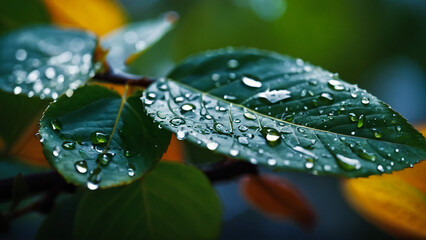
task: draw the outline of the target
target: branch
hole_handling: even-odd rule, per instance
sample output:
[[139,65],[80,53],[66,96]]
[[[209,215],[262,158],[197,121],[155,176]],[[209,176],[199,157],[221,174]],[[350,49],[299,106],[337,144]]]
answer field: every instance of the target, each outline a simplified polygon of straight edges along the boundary
[[148,77],[131,74],[119,71],[120,72],[114,72],[109,67],[106,72],[95,74],[94,79],[99,81],[118,84],[128,84],[134,86],[138,86],[146,88],[147,87],[155,81],[156,81],[156,79]]
[[[34,195],[39,194],[51,189],[58,189],[62,191],[69,192],[74,192],[76,188],[75,186],[66,182],[61,175],[60,175],[55,171],[46,172],[28,175],[23,177],[28,187],[28,195]],[[0,180],[0,202],[6,202],[12,199],[14,178],[15,177],[11,178]]]

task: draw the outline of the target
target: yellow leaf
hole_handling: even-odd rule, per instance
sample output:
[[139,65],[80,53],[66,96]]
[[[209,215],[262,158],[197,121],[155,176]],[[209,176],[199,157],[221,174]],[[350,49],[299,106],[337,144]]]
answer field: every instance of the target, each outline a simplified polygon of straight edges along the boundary
[[426,194],[425,190],[426,162],[421,162],[413,168],[391,174],[385,174],[381,176],[371,176],[368,178],[363,178],[346,180],[343,185],[345,194],[349,202],[363,217],[383,230],[397,237],[413,239],[422,239],[426,238]]
[[110,31],[119,27],[126,23],[126,14],[120,5],[115,0],[43,0],[51,17],[54,22],[61,26],[83,28],[92,31],[100,36],[104,35]]

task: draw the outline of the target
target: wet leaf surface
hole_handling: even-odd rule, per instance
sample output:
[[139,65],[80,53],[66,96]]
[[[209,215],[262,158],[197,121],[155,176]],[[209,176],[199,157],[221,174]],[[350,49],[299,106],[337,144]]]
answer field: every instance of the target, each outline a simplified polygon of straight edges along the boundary
[[201,54],[188,59],[171,72],[168,80],[157,81],[145,91],[142,99],[149,114],[155,121],[176,134],[179,139],[184,139],[215,152],[268,166],[275,169],[287,169],[322,174],[355,177],[386,173],[405,168],[426,157],[426,139],[401,116],[384,103],[364,90],[343,81],[336,75],[300,60],[274,53],[250,49],[240,50],[224,49]]
[[140,98],[141,92],[137,93],[128,98],[122,97],[116,92],[100,86],[88,85],[77,89],[71,99],[63,94],[56,102],[51,104],[45,112],[40,122],[40,135],[44,154],[51,166],[59,172],[69,182],[80,185],[86,185],[91,190],[126,184],[136,180],[148,171],[151,170],[166,150],[170,140],[170,133],[160,129],[145,115]]

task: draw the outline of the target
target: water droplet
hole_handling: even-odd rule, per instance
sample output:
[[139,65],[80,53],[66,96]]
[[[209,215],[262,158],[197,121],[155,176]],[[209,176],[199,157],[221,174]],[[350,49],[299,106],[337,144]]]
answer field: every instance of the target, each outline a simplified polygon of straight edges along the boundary
[[270,102],[269,103],[273,104],[283,100],[291,98],[291,92],[287,90],[277,90],[269,91],[270,90],[263,92],[256,95],[260,98],[265,99]]
[[219,133],[223,134],[227,134],[229,133],[228,129],[226,129],[224,125],[220,123],[215,123],[213,126],[215,130]]
[[18,49],[15,54],[15,58],[19,61],[23,61],[26,60],[27,56],[27,52],[23,49]]
[[361,158],[362,158],[366,160],[373,161],[375,161],[377,157],[376,156],[376,155],[372,153],[369,153],[365,150],[363,150],[357,153]]
[[314,159],[312,158],[307,158],[305,164],[305,168],[308,169],[312,169],[314,166]]
[[239,150],[235,149],[231,149],[229,153],[230,153],[230,155],[234,157],[238,156],[239,152]]
[[268,159],[267,162],[267,164],[271,166],[275,166],[277,163],[277,161],[276,160],[271,158],[272,159]]
[[51,126],[54,131],[58,131],[62,130],[62,126],[61,122],[57,119],[53,119],[52,121],[51,119]]
[[360,128],[364,125],[364,122],[366,118],[365,115],[362,114],[362,116],[361,114],[358,120],[357,127]]
[[21,93],[22,92],[22,88],[20,86],[16,86],[13,91],[15,95],[17,95]]
[[378,165],[377,168],[378,171],[382,173],[384,172],[384,167],[382,165]]
[[125,155],[128,159],[128,157],[132,157],[132,154],[130,150],[126,150],[125,153]]
[[166,114],[160,111],[157,111],[156,113],[157,117],[159,117],[161,119],[165,119],[166,118]]
[[89,181],[87,183],[87,188],[90,190],[95,190],[99,188],[99,185]]
[[209,142],[208,144],[207,142],[207,147],[208,149],[214,151],[212,150],[216,150],[219,145],[218,143],[214,142]]
[[328,102],[332,102],[334,100],[334,96],[330,93],[326,92],[322,92],[324,93],[321,93],[319,98],[324,101]]
[[400,132],[402,128],[400,127],[402,126],[396,126],[396,130],[399,132]]
[[130,164],[128,166],[128,176],[133,177],[135,174],[135,170],[136,170],[134,165]]
[[98,131],[97,132],[93,132],[90,137],[91,142],[96,145],[96,144],[100,144],[105,143],[108,141],[108,137],[110,137],[108,135]]
[[232,59],[228,61],[227,66],[228,69],[235,69],[239,67],[239,62],[237,60],[233,59]]
[[255,120],[256,118],[257,117],[253,114],[249,112],[246,112],[243,114],[245,118],[251,120]]
[[184,97],[180,96],[176,97],[175,96],[174,101],[177,103],[179,103],[184,101],[185,100]]
[[312,152],[300,146],[295,146],[297,147],[293,147],[293,151],[294,150],[296,151],[312,157],[315,158],[316,158],[316,155]]
[[240,137],[242,136],[238,137],[238,142],[243,145],[248,145],[249,143],[248,138],[246,137]]
[[280,133],[275,129],[273,128],[263,128],[261,131],[262,134],[265,138],[269,146],[275,146],[279,144],[281,139]]
[[309,82],[310,85],[315,86],[318,84],[318,81],[314,79],[310,79]]
[[242,81],[244,85],[252,88],[260,88],[262,86],[262,82],[261,84],[260,80],[253,76],[245,75],[244,77],[243,75]]
[[215,73],[211,75],[211,79],[214,81],[218,81],[220,79],[220,75],[216,73]]
[[250,158],[250,163],[255,164],[259,163],[258,162],[255,158]]
[[400,151],[397,147],[395,150],[396,154],[397,153]]
[[192,111],[196,108],[195,105],[187,103],[188,104],[183,104],[181,107],[181,112],[184,113],[191,111]]
[[370,103],[370,102],[369,98],[365,97],[362,97],[361,102],[362,104],[367,105]]
[[109,164],[112,159],[113,155],[109,153],[100,153],[102,154],[98,154],[97,161],[98,162],[103,165],[105,166]]
[[59,146],[55,146],[57,147],[54,147],[52,154],[56,157],[58,157],[60,153],[60,149]]
[[241,125],[237,128],[242,132],[246,132],[248,129],[248,127],[244,125]]
[[186,137],[186,132],[181,130],[179,130],[178,132],[177,130],[176,136],[178,140],[184,140]]
[[339,91],[343,91],[345,88],[343,84],[341,84],[343,83],[337,80],[329,80],[328,83],[329,87],[334,90]]
[[235,100],[237,99],[237,97],[229,95],[225,95],[222,97],[226,100],[232,100],[230,101]]
[[174,118],[170,120],[170,123],[174,126],[178,126],[186,123],[184,119],[178,118]]
[[45,71],[45,75],[48,79],[52,79],[55,78],[56,74],[56,72],[54,68],[52,67],[48,67]]
[[351,171],[360,169],[361,165],[358,159],[355,159],[351,158],[338,154],[336,154],[337,162],[339,166],[343,169],[347,171]]
[[348,115],[350,120],[353,122],[356,122],[357,121],[357,117],[355,113],[349,113],[349,115]]
[[376,138],[379,139],[382,137],[382,133],[378,131],[374,131],[373,133]]
[[80,160],[82,161],[77,161],[74,166],[78,173],[85,174],[88,170],[88,166],[86,161],[84,160]]
[[62,147],[66,150],[71,150],[75,149],[75,142],[69,141],[64,141],[62,145]]

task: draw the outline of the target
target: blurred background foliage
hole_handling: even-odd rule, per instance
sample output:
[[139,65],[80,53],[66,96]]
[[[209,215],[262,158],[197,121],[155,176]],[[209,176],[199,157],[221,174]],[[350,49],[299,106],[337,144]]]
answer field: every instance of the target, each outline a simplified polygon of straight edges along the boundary
[[[414,124],[426,121],[426,114],[426,0],[349,0],[343,1],[325,0],[145,0],[122,0],[117,1],[129,15],[124,18],[133,21],[155,18],[162,13],[171,10],[179,12],[180,20],[175,29],[139,59],[132,63],[131,70],[135,73],[154,76],[164,76],[169,69],[189,55],[202,51],[230,46],[245,46],[271,50],[303,59],[333,72],[338,72],[342,79],[366,89],[389,104]],[[319,239],[388,239],[389,236],[375,228],[364,220],[347,205],[340,191],[340,179],[295,173],[279,173],[296,185],[314,207],[318,216],[318,225],[312,232],[308,233],[292,224],[284,224],[266,218],[250,209],[238,194],[238,183],[225,183],[216,185],[224,206],[225,212],[222,239],[298,239],[302,238]],[[54,0],[5,0],[0,2],[0,34],[25,25],[50,22],[54,15],[49,14],[45,4]],[[37,225],[33,223],[26,231],[21,231],[31,219],[41,220],[31,216],[11,227],[14,236],[25,238],[31,235]],[[97,0],[89,1],[74,1],[73,7],[83,12],[96,4]],[[108,13],[99,12],[88,19],[94,22],[104,19]],[[81,19],[74,9],[66,20]],[[103,34],[107,30],[100,28],[98,34]]]

